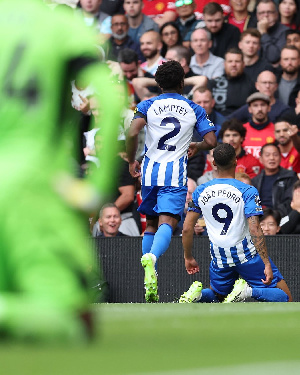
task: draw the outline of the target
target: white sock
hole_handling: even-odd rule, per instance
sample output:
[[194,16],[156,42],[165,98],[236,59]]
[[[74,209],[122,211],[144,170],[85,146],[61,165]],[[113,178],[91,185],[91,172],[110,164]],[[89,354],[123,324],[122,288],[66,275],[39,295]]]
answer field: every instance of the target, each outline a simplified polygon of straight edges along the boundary
[[149,253],[152,259],[153,263],[153,265],[155,265],[157,260],[157,256],[156,258],[155,254],[151,253]]
[[252,287],[248,286],[250,285],[248,283],[247,285],[243,292],[244,296],[244,298],[248,298],[252,297]]

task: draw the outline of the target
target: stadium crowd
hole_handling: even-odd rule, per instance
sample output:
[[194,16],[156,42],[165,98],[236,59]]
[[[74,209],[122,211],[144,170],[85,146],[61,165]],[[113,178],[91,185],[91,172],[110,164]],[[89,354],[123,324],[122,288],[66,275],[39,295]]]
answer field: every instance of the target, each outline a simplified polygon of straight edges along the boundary
[[[191,0],[163,1],[123,0],[57,0],[56,3],[68,5],[76,18],[97,33],[99,42],[98,48],[102,59],[126,86],[127,106],[124,110],[118,138],[120,152],[116,157],[120,164],[118,184],[110,200],[121,214],[121,222],[110,224],[118,229],[111,231],[112,235],[138,236],[143,234],[145,227],[145,217],[137,212],[141,199],[139,181],[131,176],[128,170],[128,160],[125,149],[125,138],[136,106],[140,101],[159,95],[161,91],[154,78],[157,68],[165,61],[174,60],[180,63],[185,73],[185,85],[183,95],[203,107],[216,127],[217,142],[231,144],[235,149],[238,163],[236,168],[237,178],[255,186],[259,191],[265,213],[260,222],[273,221],[273,230],[264,229],[265,234],[300,233],[300,200],[299,196],[300,156],[300,136],[298,132],[300,125],[300,17],[298,0],[241,0],[218,0],[214,2]],[[97,123],[97,108],[93,108],[93,88],[79,88],[72,81],[73,107],[81,113],[80,131],[82,135],[79,161],[80,173],[83,177],[95,168],[101,168],[97,159],[97,149],[102,146],[96,132],[102,124]],[[212,163],[212,152],[202,151],[188,160],[187,176],[193,189],[200,184],[214,178],[214,167]],[[101,216],[96,211],[90,219],[90,230],[93,237],[111,235],[101,230]],[[145,131],[139,135],[139,146],[136,157],[139,161],[143,160]],[[203,220],[195,226],[194,235],[206,235],[205,224]],[[173,234],[180,234],[182,221]],[[199,141],[199,135],[195,133],[193,140]],[[191,191],[187,195],[187,201],[191,199]]]

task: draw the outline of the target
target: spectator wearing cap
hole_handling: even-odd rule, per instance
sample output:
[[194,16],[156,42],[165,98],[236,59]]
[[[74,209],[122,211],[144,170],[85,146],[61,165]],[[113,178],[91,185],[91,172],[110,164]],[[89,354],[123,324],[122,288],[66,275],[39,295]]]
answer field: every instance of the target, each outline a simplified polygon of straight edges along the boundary
[[247,97],[248,110],[251,116],[251,120],[243,125],[247,131],[243,144],[243,146],[247,152],[252,154],[254,157],[259,158],[261,148],[264,144],[268,143],[272,143],[275,141],[274,130],[274,124],[269,120],[268,115],[270,108],[270,99],[267,95],[257,92]]
[[[258,91],[268,96],[269,96],[271,109],[268,115],[270,121],[274,123],[277,119],[290,110],[290,107],[282,102],[277,98],[275,96],[278,86],[275,74],[271,71],[265,70],[259,74],[255,83],[255,86]],[[248,106],[249,105],[245,104],[235,111],[228,116],[228,118],[235,118],[243,122],[247,122],[251,117],[248,110]],[[300,105],[299,107],[299,113],[300,111]]]
[[196,16],[194,12],[196,7],[196,4],[194,0],[177,0],[175,3],[176,9],[178,16],[175,21],[175,22],[179,29],[183,41],[182,45],[188,48],[190,47],[191,36],[194,30],[203,22],[196,19]]

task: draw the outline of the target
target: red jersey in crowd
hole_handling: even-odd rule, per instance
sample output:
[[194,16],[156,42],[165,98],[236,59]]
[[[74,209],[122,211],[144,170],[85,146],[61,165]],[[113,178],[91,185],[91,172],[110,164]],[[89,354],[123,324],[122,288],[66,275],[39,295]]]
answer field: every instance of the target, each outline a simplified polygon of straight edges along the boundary
[[245,24],[248,23],[249,18],[250,16],[245,17],[243,20],[242,20],[237,21],[232,12],[228,15],[228,23],[229,23],[235,26],[240,29],[241,34],[243,32],[245,28]]
[[293,146],[289,153],[287,154],[285,154],[281,153],[281,159],[280,166],[287,169],[292,170],[297,173],[300,173],[300,156],[294,146]]
[[154,18],[157,16],[161,15],[161,16],[167,11],[172,11],[176,13],[176,10],[175,1],[161,0],[143,0],[144,7],[143,8],[142,12],[146,15],[152,18]]
[[251,154],[258,159],[260,155],[260,151],[262,146],[267,143],[272,143],[275,141],[274,130],[274,123],[270,122],[259,130],[255,129],[249,122],[242,125],[247,129],[247,131],[245,139],[243,143],[243,147],[247,153]]
[[[247,153],[243,148],[241,152],[237,157],[237,164],[235,172],[238,173],[246,173],[251,179],[260,173],[260,172],[263,168],[263,167],[257,158],[256,158],[252,155]],[[206,162],[205,168],[203,174],[207,172],[212,170],[212,168],[211,164],[207,159]]]
[[254,157],[253,155],[249,154],[243,149],[242,149],[241,153],[237,157],[237,164],[235,172],[238,173],[246,173],[251,179],[260,173],[261,169],[263,169],[263,167],[259,161],[259,160]]

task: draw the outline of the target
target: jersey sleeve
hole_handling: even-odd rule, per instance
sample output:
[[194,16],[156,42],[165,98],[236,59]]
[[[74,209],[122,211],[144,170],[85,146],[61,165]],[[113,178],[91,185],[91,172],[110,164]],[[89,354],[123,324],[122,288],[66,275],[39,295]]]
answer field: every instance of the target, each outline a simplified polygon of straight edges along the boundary
[[202,137],[209,132],[213,131],[216,132],[216,128],[212,121],[211,121],[203,108],[196,104],[194,104],[194,110],[197,120],[195,127],[197,131],[200,135]]
[[259,195],[259,194],[256,188],[252,186],[250,186],[243,195],[244,203],[245,203],[244,207],[244,211],[246,218],[248,218],[252,216],[262,215],[263,214],[263,210],[261,205],[261,201]]
[[188,211],[190,211],[198,213],[202,216],[202,212],[201,209],[198,204],[199,192],[199,191],[197,188],[192,195],[192,200],[189,204],[188,207]]
[[134,111],[134,115],[133,119],[139,118],[143,118],[147,123],[147,111],[149,107],[149,103],[146,99],[146,101],[143,101],[138,104]]

